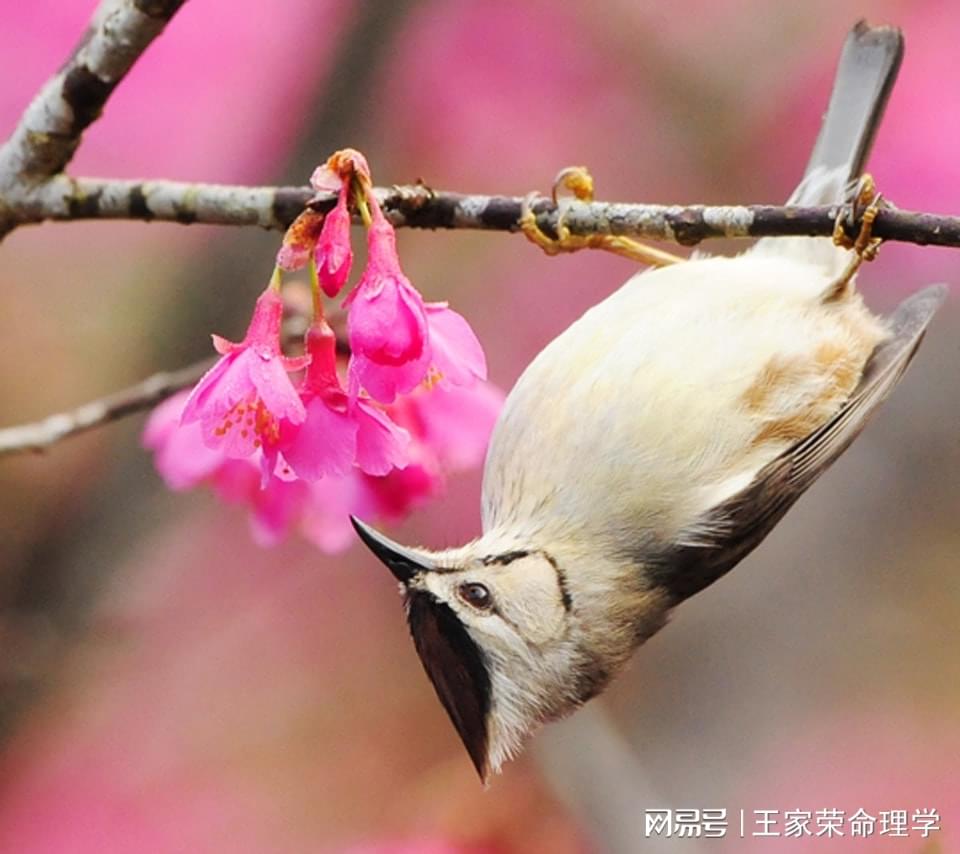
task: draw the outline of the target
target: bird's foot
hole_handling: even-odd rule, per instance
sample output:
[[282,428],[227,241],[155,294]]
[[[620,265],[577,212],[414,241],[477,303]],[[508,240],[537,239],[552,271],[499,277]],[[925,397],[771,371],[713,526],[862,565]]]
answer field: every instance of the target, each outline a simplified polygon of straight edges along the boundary
[[[872,261],[876,256],[881,240],[872,236],[872,230],[876,218],[882,208],[883,200],[882,194],[877,190],[873,176],[867,173],[861,176],[854,188],[850,202],[844,206],[838,214],[834,224],[833,240],[836,245],[853,250],[865,261]],[[860,230],[853,240],[847,234],[846,229],[854,224],[860,218]]]
[[542,230],[533,211],[533,205],[540,196],[536,192],[526,195],[522,204],[520,227],[526,237],[550,256],[565,252],[574,252],[584,249],[602,249],[650,266],[666,266],[686,259],[646,245],[631,238],[603,234],[573,235],[565,223],[569,200],[591,202],[594,198],[594,186],[593,179],[586,167],[567,167],[558,174],[553,183],[551,197],[558,210],[556,237],[551,237]]
[[[872,232],[875,219],[882,208],[883,198],[870,174],[863,174],[856,184],[851,201],[840,210],[835,221],[833,239],[835,245],[852,250],[853,254],[846,268],[834,283],[825,291],[824,302],[838,299],[848,293],[855,275],[864,261],[871,261],[876,258],[882,240],[874,237]],[[856,237],[852,239],[848,236],[846,228],[856,222],[860,219],[860,228]]]

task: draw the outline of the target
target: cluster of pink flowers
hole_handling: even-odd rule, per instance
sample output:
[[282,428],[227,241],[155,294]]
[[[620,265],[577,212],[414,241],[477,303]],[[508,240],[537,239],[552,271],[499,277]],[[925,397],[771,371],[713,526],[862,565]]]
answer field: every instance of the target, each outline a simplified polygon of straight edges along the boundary
[[[236,344],[214,335],[214,346],[221,357],[193,389],[162,402],[147,423],[143,443],[154,451],[156,467],[171,489],[184,490],[208,482],[223,499],[248,504],[257,541],[274,544],[295,526],[325,551],[337,551],[351,542],[349,514],[395,521],[443,489],[446,472],[480,463],[503,395],[486,382],[485,354],[467,321],[444,303],[426,303],[400,269],[393,226],[386,220],[372,191],[369,168],[360,153],[346,149],[332,156],[310,179],[315,190],[338,192],[337,205],[325,216],[308,210],[293,224],[284,239],[270,284],[258,299],[244,340]],[[284,306],[280,292],[281,274],[307,266],[311,269],[314,310],[301,357],[285,356],[280,342]],[[352,263],[350,204],[352,198],[367,224],[368,262],[360,280],[344,301],[350,357],[342,377],[335,334],[324,317],[322,293],[335,298],[347,283]]]

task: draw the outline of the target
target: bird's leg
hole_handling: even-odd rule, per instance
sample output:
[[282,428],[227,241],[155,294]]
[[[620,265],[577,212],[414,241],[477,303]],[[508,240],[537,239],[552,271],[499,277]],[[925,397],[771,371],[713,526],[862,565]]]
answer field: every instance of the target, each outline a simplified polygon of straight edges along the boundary
[[[874,180],[870,174],[863,174],[856,186],[853,198],[848,208],[842,209],[835,220],[833,239],[834,245],[853,250],[853,255],[845,269],[834,283],[825,291],[824,301],[827,302],[842,298],[848,293],[854,276],[864,261],[871,261],[875,259],[882,241],[872,235],[873,224],[882,206],[882,194],[877,191]],[[860,212],[860,228],[856,238],[851,240],[847,235],[845,229],[845,219],[855,220]]]
[[573,252],[585,249],[601,249],[612,252],[643,264],[660,267],[683,261],[685,258],[646,245],[631,238],[603,234],[573,235],[565,224],[566,206],[560,194],[563,189],[571,194],[575,200],[590,202],[594,197],[594,186],[592,177],[585,167],[568,167],[560,172],[555,179],[552,190],[552,198],[558,209],[557,238],[549,237],[540,227],[531,206],[538,197],[538,193],[531,193],[523,200],[520,227],[525,236],[550,256],[565,252]]

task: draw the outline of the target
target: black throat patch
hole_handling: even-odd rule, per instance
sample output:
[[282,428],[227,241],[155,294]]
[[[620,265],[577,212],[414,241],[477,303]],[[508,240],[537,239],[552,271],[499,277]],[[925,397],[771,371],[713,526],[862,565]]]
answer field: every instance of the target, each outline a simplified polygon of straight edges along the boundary
[[407,604],[409,628],[421,662],[440,700],[456,729],[481,778],[486,779],[488,738],[487,719],[491,702],[491,683],[484,655],[450,607],[426,592],[410,591]]

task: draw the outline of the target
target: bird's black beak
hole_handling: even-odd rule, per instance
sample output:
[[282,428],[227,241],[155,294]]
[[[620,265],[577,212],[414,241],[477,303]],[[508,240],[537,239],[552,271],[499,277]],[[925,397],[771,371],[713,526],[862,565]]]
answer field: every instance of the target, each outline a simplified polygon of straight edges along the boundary
[[491,702],[491,683],[484,655],[450,607],[426,592],[414,590],[408,597],[408,619],[411,635],[422,664],[440,700],[456,729],[482,781],[487,779],[488,732],[487,725]]
[[487,723],[491,705],[491,682],[485,655],[451,608],[414,581],[425,572],[437,571],[437,566],[428,556],[399,545],[354,517],[350,518],[360,538],[406,588],[406,600],[409,629],[422,664],[440,700],[456,729],[481,779],[486,780],[488,769],[488,736]]
[[426,557],[393,541],[355,517],[351,516],[351,522],[361,540],[390,570],[399,581],[407,586],[418,573],[434,569],[434,564]]

